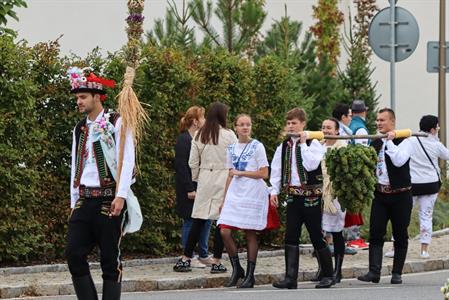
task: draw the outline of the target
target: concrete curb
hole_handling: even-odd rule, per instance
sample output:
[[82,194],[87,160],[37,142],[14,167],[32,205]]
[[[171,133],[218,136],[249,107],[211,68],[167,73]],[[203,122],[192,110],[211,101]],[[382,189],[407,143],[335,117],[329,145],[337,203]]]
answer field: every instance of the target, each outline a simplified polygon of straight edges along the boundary
[[[51,264],[49,265],[38,265],[22,267],[14,267],[0,268],[0,275],[29,274],[33,273],[52,272],[65,272],[69,270],[67,264]],[[164,264],[175,264],[179,257],[169,257],[150,259],[135,259],[123,261],[123,267],[133,267],[149,265]],[[263,258],[268,257],[284,256],[284,250],[273,250],[271,251],[260,251],[257,256]],[[300,246],[300,254],[304,255],[313,253],[313,248],[311,244],[305,244]],[[90,263],[90,269],[99,269],[101,265],[97,262],[92,262],[94,263]],[[246,251],[238,254],[242,259],[246,259],[247,257]],[[223,257],[224,260],[228,260],[228,256],[225,254]]]
[[[122,288],[122,292],[140,292],[160,290],[168,290],[222,287],[225,282],[228,278],[230,274],[222,274],[218,275],[201,275],[196,277],[183,279],[175,278],[163,278],[156,280],[131,280],[123,281]],[[75,294],[71,282],[59,284],[49,284],[21,286],[0,287],[0,299],[17,297],[32,296],[47,296],[68,295]],[[438,270],[449,269],[449,257],[446,258],[422,261],[410,261],[405,263],[403,273],[415,273]],[[256,273],[256,285],[268,284],[283,278],[283,272],[279,273]],[[354,278],[367,272],[368,268],[364,265],[358,265],[348,268],[343,268],[342,272],[343,278]],[[311,271],[303,271],[299,273],[298,281],[309,281],[315,273]],[[382,275],[391,275],[392,263],[383,266],[382,271]],[[102,284],[96,284],[98,292],[102,290]]]
[[[48,265],[38,265],[22,267],[14,267],[0,268],[0,275],[26,274],[48,272],[65,272],[69,270],[66,264],[50,264]],[[179,257],[163,257],[165,258],[145,259],[135,259],[123,261],[123,267],[133,267],[149,265],[164,264],[173,264],[177,261]],[[284,256],[284,250],[274,250],[272,251],[261,251],[258,253],[258,257],[267,257]],[[313,250],[312,244],[304,244],[300,245],[300,255],[311,254]],[[432,233],[432,237],[440,237],[449,234],[449,227]],[[94,262],[90,264],[91,269],[99,269],[101,264]],[[242,259],[246,259],[246,253],[245,252],[238,254]],[[413,239],[414,240],[419,240],[419,235]],[[224,260],[228,259],[227,255],[224,255]]]

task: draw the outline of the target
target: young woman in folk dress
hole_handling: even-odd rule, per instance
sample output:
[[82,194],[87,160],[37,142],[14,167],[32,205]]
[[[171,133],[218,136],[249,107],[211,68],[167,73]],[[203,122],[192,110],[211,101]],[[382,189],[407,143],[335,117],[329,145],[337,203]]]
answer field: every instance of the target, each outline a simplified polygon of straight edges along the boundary
[[[256,140],[251,138],[251,130],[252,124],[251,119],[248,115],[242,114],[235,119],[235,127],[238,137],[238,142],[228,146],[227,155],[227,166],[229,169],[229,175],[226,184],[225,200],[221,212],[220,217],[217,223],[220,227],[222,237],[232,265],[233,271],[226,287],[236,286],[239,279],[244,277],[243,282],[237,287],[242,288],[252,288],[255,282],[254,275],[258,250],[257,231],[263,230],[267,226],[268,200],[268,188],[264,181],[268,176],[268,168],[269,164],[266,155],[265,149],[262,143]],[[237,248],[231,234],[233,230],[240,230],[244,230],[247,242],[247,250],[248,258],[246,276],[240,264],[237,252]]]

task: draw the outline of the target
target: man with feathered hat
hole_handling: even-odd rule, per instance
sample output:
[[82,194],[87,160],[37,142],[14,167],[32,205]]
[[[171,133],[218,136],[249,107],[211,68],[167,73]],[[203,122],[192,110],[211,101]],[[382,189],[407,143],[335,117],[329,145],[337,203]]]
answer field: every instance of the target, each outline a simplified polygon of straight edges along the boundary
[[135,181],[133,177],[135,166],[135,150],[133,137],[131,132],[126,132],[125,136],[123,155],[123,162],[119,175],[117,170],[122,119],[118,114],[103,108],[103,103],[106,99],[106,87],[112,88],[116,86],[114,81],[98,77],[87,68],[81,69],[73,66],[68,72],[68,77],[71,83],[71,93],[75,95],[79,111],[87,115],[74,127],[73,136],[71,172],[71,206],[72,210],[69,220],[66,253],[69,268],[77,297],[84,300],[99,299],[90,273],[87,257],[96,245],[99,248],[103,282],[103,299],[113,300],[120,299],[121,292],[122,266],[120,258],[120,243],[123,235],[127,232],[133,232],[138,230],[142,222],[142,217],[139,205],[130,188],[131,184]]

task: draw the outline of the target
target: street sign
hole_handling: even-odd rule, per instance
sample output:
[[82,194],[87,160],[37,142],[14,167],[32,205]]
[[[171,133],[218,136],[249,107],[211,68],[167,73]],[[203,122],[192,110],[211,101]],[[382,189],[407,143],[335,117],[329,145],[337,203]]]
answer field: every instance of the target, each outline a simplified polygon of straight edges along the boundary
[[[416,20],[410,12],[401,7],[395,7],[395,22],[396,26],[395,43],[395,62],[399,62],[404,60],[410,56],[416,49],[419,39],[419,28]],[[369,28],[369,43],[376,55],[382,59],[389,62],[391,61],[391,25],[390,18],[391,8],[388,7],[383,9],[374,16]]]
[[[439,42],[437,41],[429,41],[427,44],[427,72],[432,73],[438,73],[439,71]],[[449,42],[446,42],[446,57],[449,57]],[[446,65],[445,72],[448,73],[449,71],[449,60],[446,60]]]

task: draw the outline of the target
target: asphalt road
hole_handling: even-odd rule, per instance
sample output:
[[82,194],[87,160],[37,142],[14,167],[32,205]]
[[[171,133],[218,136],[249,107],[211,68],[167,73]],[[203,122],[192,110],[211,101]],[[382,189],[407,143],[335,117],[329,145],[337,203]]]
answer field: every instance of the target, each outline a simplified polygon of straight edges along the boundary
[[[258,286],[254,289],[244,290],[230,288],[165,291],[161,291],[142,293],[124,293],[121,299],[128,300],[142,300],[146,299],[157,300],[176,300],[183,299],[208,300],[212,299],[217,300],[225,299],[242,300],[263,300],[284,299],[288,300],[299,299],[353,300],[381,300],[385,299],[392,300],[440,300],[444,298],[439,289],[449,277],[449,270],[411,274],[407,274],[403,276],[404,283],[401,285],[390,285],[390,276],[382,277],[381,282],[377,284],[359,282],[355,279],[350,279],[344,280],[336,287],[329,289],[315,289],[313,284],[308,282],[304,283],[300,283],[297,290],[280,290],[272,288],[271,285]],[[43,297],[21,298],[19,299],[54,300],[73,300],[77,298],[73,296],[57,296],[53,297]]]

